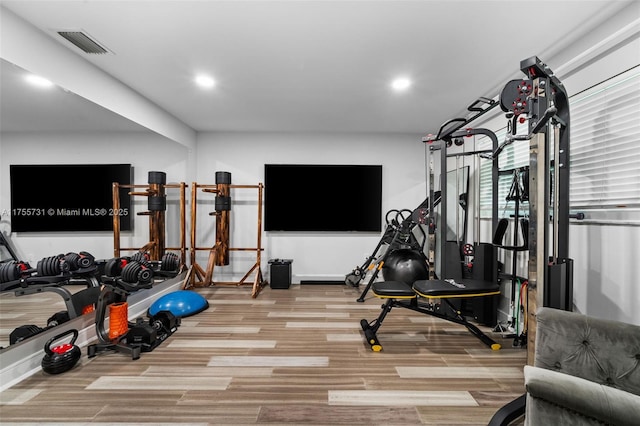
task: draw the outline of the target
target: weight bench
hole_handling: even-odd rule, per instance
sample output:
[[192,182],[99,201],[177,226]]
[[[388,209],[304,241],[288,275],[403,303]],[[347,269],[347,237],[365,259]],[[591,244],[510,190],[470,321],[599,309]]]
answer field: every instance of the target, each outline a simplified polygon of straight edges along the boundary
[[[382,310],[377,319],[371,322],[363,318],[360,323],[368,343],[373,351],[377,352],[382,350],[382,346],[378,340],[376,335],[384,319],[393,307],[401,307],[463,325],[474,335],[493,350],[499,350],[501,346],[484,333],[477,327],[468,321],[452,303],[450,299],[461,298],[482,297],[500,294],[499,285],[492,282],[470,279],[460,279],[458,280],[418,280],[411,286],[401,281],[385,281],[373,283],[371,290],[375,297],[387,300],[382,306]],[[431,299],[441,299],[452,314],[437,311]],[[427,299],[427,304],[420,299]]]

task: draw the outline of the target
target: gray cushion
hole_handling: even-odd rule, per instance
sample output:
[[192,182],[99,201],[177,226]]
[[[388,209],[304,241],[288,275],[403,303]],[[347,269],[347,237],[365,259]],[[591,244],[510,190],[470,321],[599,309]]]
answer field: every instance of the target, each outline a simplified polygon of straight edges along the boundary
[[637,426],[640,421],[640,396],[583,379],[554,371],[525,365],[524,371],[527,394],[526,421],[528,425],[579,425],[600,424]]
[[[640,326],[589,317],[581,314],[549,308],[540,308],[537,313],[535,366],[582,378],[599,384],[629,392],[640,396]],[[640,425],[640,416],[635,424]]]

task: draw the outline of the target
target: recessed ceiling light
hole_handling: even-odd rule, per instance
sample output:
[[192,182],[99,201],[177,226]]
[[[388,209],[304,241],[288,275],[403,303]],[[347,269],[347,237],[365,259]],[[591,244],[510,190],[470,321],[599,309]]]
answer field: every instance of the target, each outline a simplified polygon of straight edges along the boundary
[[410,79],[406,77],[401,77],[394,79],[391,84],[391,86],[393,90],[398,92],[407,90],[411,85],[412,83]]
[[49,80],[45,78],[32,74],[27,74],[25,78],[27,82],[28,82],[33,85],[40,87],[52,87],[53,83]]
[[195,80],[196,84],[203,88],[208,88],[206,89],[212,88],[214,87],[216,83],[214,79],[207,75],[202,74],[195,76]]

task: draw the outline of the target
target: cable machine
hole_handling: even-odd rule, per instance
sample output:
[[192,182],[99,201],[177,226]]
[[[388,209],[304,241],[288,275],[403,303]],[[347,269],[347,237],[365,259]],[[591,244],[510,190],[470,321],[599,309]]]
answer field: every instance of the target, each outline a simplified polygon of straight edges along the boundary
[[[430,198],[434,192],[433,173],[434,163],[432,159],[433,152],[440,151],[440,176],[441,196],[444,201],[449,197],[447,185],[447,160],[452,157],[456,159],[456,166],[460,157],[471,156],[477,158],[492,158],[492,181],[491,191],[492,197],[491,204],[492,214],[491,231],[494,232],[497,224],[496,214],[497,210],[497,183],[498,177],[497,158],[493,158],[489,155],[498,148],[498,142],[494,133],[486,129],[476,129],[470,128],[443,133],[442,128],[448,126],[453,120],[444,124],[437,136],[423,138],[423,142],[427,143],[427,163],[429,179],[428,185]],[[461,260],[460,255],[463,251],[461,247],[465,240],[460,240],[457,234],[455,242],[449,241],[446,234],[448,213],[448,203],[442,202],[440,206],[441,225],[436,227],[436,215],[429,216],[429,249],[430,271],[435,271],[435,252],[440,251],[440,277],[462,278]],[[456,153],[448,153],[447,149],[453,145],[461,146],[465,142],[460,138],[476,136],[481,135],[488,137],[492,143],[491,149],[479,150],[475,149]],[[472,252],[479,253],[482,249],[479,220],[480,216],[479,211],[475,217],[476,221],[474,242]],[[494,271],[482,271],[482,278],[493,282],[496,278]],[[476,179],[476,201],[479,201],[479,179]],[[492,248],[489,243],[488,257],[493,259]],[[465,192],[463,200],[457,201],[466,203],[468,196]],[[430,211],[434,211],[435,205],[430,205]],[[463,232],[463,239],[466,238],[466,228]],[[458,200],[460,194],[454,194]],[[480,172],[478,166],[476,171]]]
[[[498,167],[497,158],[492,155],[498,148],[497,136],[490,130],[479,128],[470,128],[447,131],[442,130],[453,123],[458,123],[459,119],[447,121],[435,137],[429,136],[422,139],[427,145],[427,153],[426,160],[429,178],[428,187],[431,194],[433,190],[434,163],[433,156],[434,152],[440,152],[440,187],[443,201],[454,198],[455,204],[443,202],[439,208],[440,224],[435,214],[429,217],[429,254],[431,279],[465,279],[469,278],[486,282],[498,283],[498,265],[495,246],[489,240],[483,242],[481,235],[480,192],[480,160],[490,160],[491,185],[486,191],[490,194],[490,205],[491,211],[489,232],[493,235],[496,229]],[[497,320],[497,298],[479,298],[459,299],[456,305],[460,311],[487,325],[494,326]],[[469,211],[469,187],[461,194],[460,189],[459,162],[468,156],[475,161],[475,178],[472,185],[475,201],[475,214],[471,214],[474,221],[472,244],[467,242],[467,231]],[[450,194],[448,164],[448,159],[455,159],[455,182],[456,194]],[[466,143],[464,139],[472,137],[474,143],[472,149],[455,152],[448,150],[453,146],[462,146]],[[492,144],[486,149],[478,149],[475,142],[476,136],[487,137]],[[451,218],[455,218],[455,240],[449,234],[448,229]],[[460,207],[465,211],[463,220],[462,231],[460,236]],[[448,210],[453,204],[456,209],[455,215]]]

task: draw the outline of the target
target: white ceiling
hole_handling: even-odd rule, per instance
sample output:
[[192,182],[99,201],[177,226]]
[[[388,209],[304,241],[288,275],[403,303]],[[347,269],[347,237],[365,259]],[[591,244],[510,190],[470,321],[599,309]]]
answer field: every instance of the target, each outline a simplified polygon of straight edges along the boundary
[[[578,40],[630,2],[589,0],[521,1],[440,0],[408,1],[204,1],[60,1],[0,0],[0,4],[197,131],[374,132],[395,132],[424,134],[436,131],[445,120],[465,114],[465,108],[479,97],[494,97],[509,79],[521,77],[519,61],[534,55],[546,62],[565,47]],[[17,78],[19,69],[3,61],[1,68],[1,127],[3,131],[136,130],[137,125],[62,89],[37,94]],[[101,55],[86,54],[56,34],[57,30],[82,30],[114,53]],[[403,74],[415,80],[410,92],[399,94],[388,89],[391,78]],[[203,91],[191,82],[196,72],[208,72],[219,82],[213,90]]]

